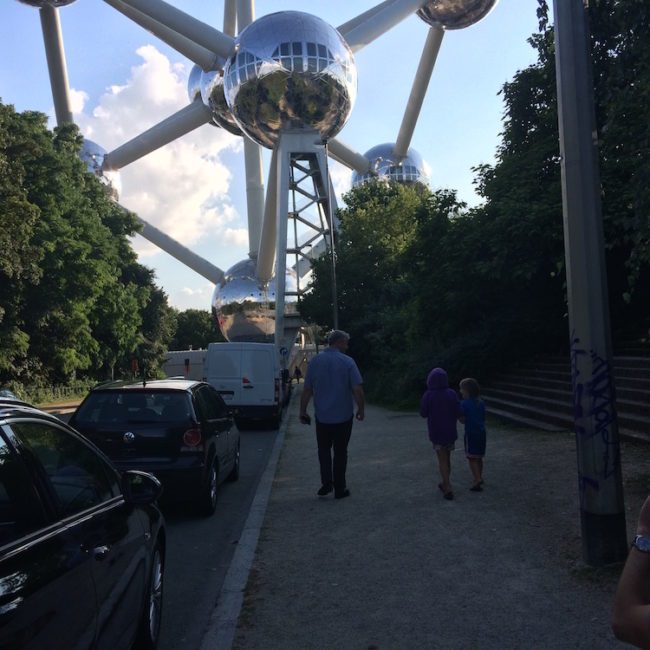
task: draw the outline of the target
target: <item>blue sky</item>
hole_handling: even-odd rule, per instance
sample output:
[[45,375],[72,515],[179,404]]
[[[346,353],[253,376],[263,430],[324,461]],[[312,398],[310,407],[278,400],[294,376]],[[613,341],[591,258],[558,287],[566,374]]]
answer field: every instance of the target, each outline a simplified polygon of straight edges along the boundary
[[[466,29],[446,33],[412,143],[431,168],[432,186],[456,189],[463,201],[476,204],[471,167],[492,161],[500,136],[503,102],[497,91],[519,70],[534,62],[534,53],[525,40],[537,29],[536,0],[500,0],[495,10],[481,22]],[[75,118],[85,135],[110,150],[187,104],[186,83],[191,63],[100,0],[80,0],[60,10]],[[204,126],[193,133],[121,171],[122,202],[224,270],[247,256],[242,141],[214,127]],[[414,15],[357,54],[358,96],[352,115],[338,138],[362,153],[379,143],[395,141],[428,27]],[[20,110],[37,110],[54,115],[38,11],[15,0],[1,0],[0,11],[0,98]],[[205,280],[138,237],[133,241],[143,263],[155,269],[157,279],[176,307],[209,309],[212,286]],[[289,9],[311,12],[336,26],[375,5],[376,1],[313,0],[303,4],[286,0],[257,0],[256,16]],[[216,0],[169,0],[173,5],[220,29],[223,21],[223,2]],[[349,172],[335,165],[332,172],[339,192],[349,187]]]

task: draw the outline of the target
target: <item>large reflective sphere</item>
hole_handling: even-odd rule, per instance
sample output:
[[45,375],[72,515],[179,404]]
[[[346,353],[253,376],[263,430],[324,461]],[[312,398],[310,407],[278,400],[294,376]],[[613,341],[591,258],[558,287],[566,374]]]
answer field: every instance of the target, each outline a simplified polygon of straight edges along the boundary
[[395,143],[386,143],[376,146],[367,151],[365,155],[371,162],[370,172],[363,174],[354,171],[351,182],[353,187],[372,180],[388,181],[404,183],[419,183],[427,186],[429,181],[421,155],[413,149],[409,148],[405,157],[400,160],[393,154]]
[[191,103],[201,98],[201,76],[203,72],[199,65],[195,64],[191,70],[188,79],[188,96]]
[[324,139],[333,136],[345,125],[356,98],[357,76],[352,52],[339,33],[320,18],[298,11],[284,11],[263,16],[245,28],[237,38],[237,51],[225,63],[224,78],[226,100],[237,123],[250,138],[267,147],[272,148],[282,130],[306,128],[317,130]]
[[107,151],[91,140],[85,138],[79,155],[81,159],[86,165],[88,172],[94,174],[107,187],[112,198],[117,201],[121,190],[121,183],[118,171],[103,172],[102,167]]
[[70,4],[76,0],[17,0],[20,2],[27,5],[39,8],[42,8],[46,6],[50,6],[59,7],[64,6]]
[[[212,303],[212,312],[224,337],[229,341],[273,342],[275,326],[275,279],[271,280],[266,288],[261,286],[256,278],[256,265],[255,260],[247,259],[236,264],[227,271],[223,283],[217,284],[214,291]],[[285,296],[285,316],[297,316],[297,298],[293,296]],[[286,275],[286,290],[295,292],[297,288],[295,273],[288,268]]]
[[241,136],[242,133],[233,116],[227,104],[224,92],[223,73],[219,71],[212,71],[208,72],[202,72],[200,80],[200,87],[201,97],[203,101],[212,111],[212,118],[215,125],[220,126],[235,135]]
[[499,0],[432,0],[416,13],[430,26],[438,26],[448,30],[462,29],[474,24],[484,18],[496,5]]

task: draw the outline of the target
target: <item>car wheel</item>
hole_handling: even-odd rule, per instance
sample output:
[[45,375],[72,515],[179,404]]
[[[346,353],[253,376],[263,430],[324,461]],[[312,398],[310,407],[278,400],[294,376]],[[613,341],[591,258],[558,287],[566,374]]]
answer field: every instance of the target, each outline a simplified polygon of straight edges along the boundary
[[232,482],[238,481],[239,476],[240,458],[240,441],[238,441],[237,450],[236,449],[235,459],[233,467],[231,471],[227,477],[227,481]]
[[210,516],[215,512],[217,503],[218,493],[218,460],[215,458],[212,463],[209,470],[205,486],[203,489],[200,499],[199,506],[201,514],[205,516]]
[[158,543],[154,550],[152,565],[149,583],[136,643],[134,647],[146,650],[152,650],[156,648],[160,632],[161,624],[162,606],[164,579],[164,563],[161,551],[161,547]]

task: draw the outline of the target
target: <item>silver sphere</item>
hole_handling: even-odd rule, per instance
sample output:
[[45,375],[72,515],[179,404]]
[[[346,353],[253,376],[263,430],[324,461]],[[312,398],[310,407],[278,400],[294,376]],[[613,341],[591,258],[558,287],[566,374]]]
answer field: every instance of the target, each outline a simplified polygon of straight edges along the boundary
[[373,147],[365,153],[365,157],[369,159],[371,163],[370,171],[363,174],[354,171],[352,178],[352,186],[354,187],[373,180],[388,181],[403,183],[418,183],[427,186],[429,181],[421,155],[413,149],[409,148],[405,157],[400,159],[394,155],[395,143],[386,143]]
[[440,27],[446,30],[453,30],[465,28],[476,23],[485,17],[496,5],[499,0],[432,0],[416,13],[431,27]]
[[195,64],[191,70],[188,79],[188,96],[191,103],[201,98],[201,76],[203,72],[199,65]]
[[213,122],[216,126],[220,126],[234,135],[241,136],[242,132],[235,120],[227,104],[224,92],[223,73],[219,71],[211,71],[209,72],[202,72],[200,80],[200,90],[203,103],[211,109]]
[[224,83],[226,100],[235,119],[246,136],[271,149],[284,129],[316,129],[324,140],[331,137],[341,130],[348,118],[356,98],[357,74],[352,52],[340,34],[320,18],[299,11],[284,11],[263,16],[245,28],[237,38],[237,51],[226,62],[224,70]]
[[84,139],[82,147],[78,157],[85,163],[88,172],[95,175],[107,188],[112,198],[116,201],[119,199],[119,193],[121,189],[121,183],[119,173],[115,171],[107,172],[103,171],[102,167],[107,151],[91,140]]
[[[267,287],[262,287],[256,277],[256,260],[246,259],[232,266],[226,273],[224,281],[216,285],[212,301],[212,312],[223,335],[229,341],[273,342],[275,326],[275,279],[270,280]],[[285,316],[297,316],[297,298],[293,296],[285,296]],[[290,269],[286,270],[286,290],[295,292],[298,288],[295,273]]]
[[42,8],[46,6],[60,7],[68,5],[76,0],[17,0],[22,3],[33,7]]

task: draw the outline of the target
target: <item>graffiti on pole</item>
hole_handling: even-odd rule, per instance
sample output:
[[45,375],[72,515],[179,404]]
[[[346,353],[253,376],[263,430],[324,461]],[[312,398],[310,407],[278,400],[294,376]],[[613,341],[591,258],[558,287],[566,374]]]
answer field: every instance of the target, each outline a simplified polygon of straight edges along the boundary
[[[584,439],[597,438],[601,443],[601,463],[597,470],[597,475],[591,476],[580,473],[579,480],[581,503],[587,488],[599,491],[601,481],[605,481],[616,474],[619,463],[619,450],[616,432],[616,416],[611,363],[595,352],[584,348],[579,337],[573,332],[571,338],[571,372],[573,395],[574,418],[577,437]],[[586,373],[582,367],[586,363],[591,371]]]

